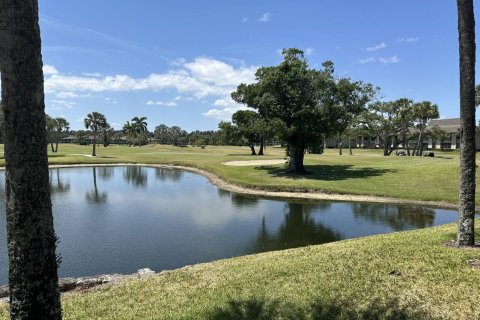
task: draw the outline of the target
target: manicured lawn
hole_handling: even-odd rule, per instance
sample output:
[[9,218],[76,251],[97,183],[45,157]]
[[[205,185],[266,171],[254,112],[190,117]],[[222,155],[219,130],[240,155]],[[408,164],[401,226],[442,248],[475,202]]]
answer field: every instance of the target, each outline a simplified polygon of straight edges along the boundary
[[[467,264],[467,260],[480,257],[480,249],[459,249],[443,246],[444,242],[454,238],[455,226],[448,225],[434,228],[370,237],[296,249],[266,253],[203,264],[163,273],[151,278],[127,282],[118,286],[101,288],[86,294],[68,294],[63,296],[64,319],[357,319],[478,319],[480,315],[480,270],[474,270]],[[1,319],[8,318],[5,304],[0,310]]]
[[61,145],[58,154],[51,154],[50,164],[96,163],[157,163],[183,165],[197,167],[214,173],[230,183],[254,188],[284,191],[321,191],[331,193],[356,194],[393,197],[398,198],[416,200],[443,201],[454,204],[458,202],[458,152],[436,152],[436,158],[381,156],[381,150],[354,150],[354,156],[345,155],[339,156],[337,150],[327,149],[324,155],[306,155],[306,169],[311,173],[301,177],[284,174],[282,165],[235,167],[222,165],[222,163],[235,160],[270,159],[280,159],[284,157],[284,150],[280,148],[268,148],[266,157],[250,156],[247,147],[215,147],[209,146],[205,149],[194,147],[181,148],[177,147],[153,145],[131,148],[123,146],[98,147],[96,158],[84,156],[91,154],[91,146]]

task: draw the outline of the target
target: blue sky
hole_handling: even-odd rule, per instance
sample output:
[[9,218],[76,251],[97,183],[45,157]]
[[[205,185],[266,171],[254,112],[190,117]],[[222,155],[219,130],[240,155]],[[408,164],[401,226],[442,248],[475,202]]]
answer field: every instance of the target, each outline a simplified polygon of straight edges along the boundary
[[83,129],[83,118],[91,111],[102,112],[116,129],[120,129],[126,121],[135,116],[147,116],[150,131],[158,124],[178,125],[189,131],[215,129],[220,120],[230,118],[232,113],[240,107],[231,101],[229,94],[240,83],[254,81],[253,74],[258,67],[278,64],[282,60],[279,52],[282,48],[295,47],[303,49],[311,67],[320,66],[324,60],[334,61],[337,76],[368,82],[380,87],[383,99],[388,100],[407,97],[416,101],[429,100],[439,105],[442,118],[458,117],[459,91],[456,1],[422,0],[325,0],[291,1],[283,0],[205,1],[111,0],[91,1],[39,0],[45,81],[46,111],[49,115],[66,117],[74,130]]

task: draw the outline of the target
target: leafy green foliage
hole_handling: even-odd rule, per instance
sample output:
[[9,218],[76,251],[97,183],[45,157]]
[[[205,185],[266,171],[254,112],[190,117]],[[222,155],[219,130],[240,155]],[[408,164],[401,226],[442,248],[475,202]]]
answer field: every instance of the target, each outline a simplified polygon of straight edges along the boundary
[[256,110],[264,118],[268,120],[276,120],[281,122],[283,129],[280,135],[281,139],[291,147],[290,155],[293,159],[291,169],[297,173],[303,173],[303,154],[305,149],[321,144],[324,136],[337,134],[345,130],[348,126],[351,119],[363,110],[376,91],[371,85],[360,82],[352,82],[349,78],[335,79],[333,62],[325,61],[321,70],[310,69],[302,51],[298,49],[292,48],[283,50],[284,61],[274,67],[262,67],[256,71],[256,83],[250,84],[241,84],[232,95],[233,100]]

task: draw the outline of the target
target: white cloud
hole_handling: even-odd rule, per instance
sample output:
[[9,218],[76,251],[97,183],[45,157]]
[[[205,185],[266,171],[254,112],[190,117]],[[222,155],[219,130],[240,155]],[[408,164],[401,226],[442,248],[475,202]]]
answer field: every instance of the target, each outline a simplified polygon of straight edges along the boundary
[[379,61],[384,64],[395,64],[400,62],[400,61],[399,57],[395,55],[396,56],[394,56],[387,58],[379,58]]
[[271,13],[269,12],[265,12],[259,19],[258,21],[261,22],[269,22],[271,19]]
[[383,42],[379,44],[371,47],[366,48],[365,50],[369,52],[376,51],[386,48],[387,46],[385,42]]
[[53,75],[58,74],[59,73],[57,69],[53,66],[49,65],[45,65],[44,64],[43,69],[44,76]]
[[90,72],[85,72],[81,74],[85,75],[83,76],[98,78],[102,77],[102,74],[98,72],[88,73]]
[[374,57],[369,57],[364,59],[360,59],[357,61],[361,64],[365,64],[370,63],[380,62],[384,64],[395,64],[400,62],[401,61],[399,57],[396,55],[395,55],[391,57],[378,57],[380,58]]
[[76,104],[75,102],[63,100],[57,100],[53,99],[53,100],[48,101],[46,105],[46,110],[49,111],[58,111],[68,109],[73,109]]
[[359,62],[361,64],[372,63],[377,61],[378,60],[374,57],[368,57],[370,58],[360,59]]
[[127,75],[117,75],[100,77],[66,75],[58,73],[45,77],[45,92],[50,93],[68,92],[79,94],[79,93],[108,92],[122,92],[146,90],[157,91],[167,89],[174,89],[181,93],[187,93],[192,95],[198,99],[210,96],[223,96],[228,95],[241,83],[249,83],[253,82],[255,78],[254,74],[257,69],[257,66],[250,66],[242,65],[235,67],[222,61],[205,57],[199,57],[189,62],[183,59],[176,60],[176,68],[161,74],[153,73],[145,78],[133,78]]
[[68,91],[60,91],[55,94],[58,98],[63,99],[83,98],[88,98],[93,97],[93,95],[88,93],[89,94],[79,94],[74,92]]
[[314,51],[314,49],[312,48],[306,48],[305,53],[305,55],[310,56]]
[[146,105],[157,105],[164,106],[173,107],[178,105],[177,102],[173,101],[169,101],[165,102],[161,101],[154,101],[150,100],[146,102]]
[[241,110],[247,110],[250,108],[243,106],[238,106],[236,107],[229,107],[221,109],[211,109],[201,115],[205,115],[203,116],[214,118],[218,120],[231,121],[232,116],[236,111]]
[[406,38],[398,38],[396,41],[396,43],[407,43],[418,42],[419,40],[419,38],[417,37],[408,37]]

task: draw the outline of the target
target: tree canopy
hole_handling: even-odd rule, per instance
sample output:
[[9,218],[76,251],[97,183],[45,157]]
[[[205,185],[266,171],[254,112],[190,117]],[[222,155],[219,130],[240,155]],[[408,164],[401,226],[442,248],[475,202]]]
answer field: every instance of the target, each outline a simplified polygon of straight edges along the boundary
[[324,136],[340,133],[347,128],[351,119],[362,111],[374,95],[376,90],[372,85],[361,82],[354,82],[347,78],[336,79],[334,75],[334,64],[330,61],[324,62],[321,70],[310,69],[302,51],[295,48],[282,50],[284,60],[277,66],[259,68],[256,73],[256,82],[252,84],[241,84],[232,95],[233,100],[256,110],[264,119],[281,121],[283,127],[280,137],[288,146],[288,152],[290,156],[289,169],[296,173],[304,173],[303,159],[306,148],[321,144]]

